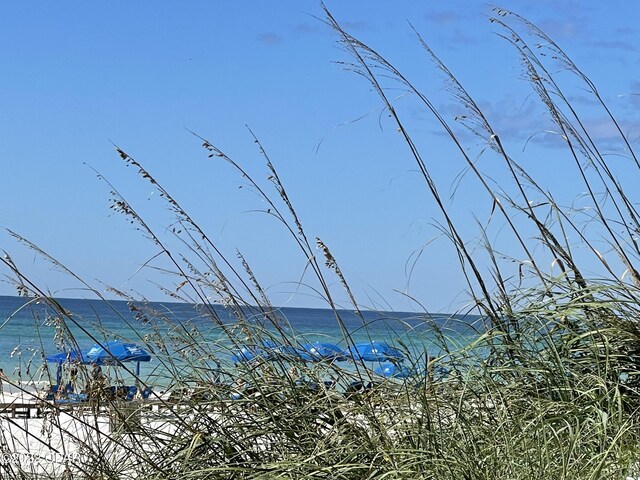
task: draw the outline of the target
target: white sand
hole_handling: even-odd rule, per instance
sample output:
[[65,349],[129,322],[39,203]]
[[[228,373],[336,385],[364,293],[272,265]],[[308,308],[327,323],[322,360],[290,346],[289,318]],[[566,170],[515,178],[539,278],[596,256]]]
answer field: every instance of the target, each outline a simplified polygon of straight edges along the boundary
[[[89,472],[81,472],[90,462],[93,455],[99,453],[105,455],[104,459],[124,474],[131,474],[131,468],[140,458],[134,452],[131,436],[120,433],[121,421],[111,418],[106,408],[97,413],[87,408],[83,409],[75,405],[72,412],[56,411],[50,408],[38,411],[37,400],[43,396],[48,384],[35,384],[9,385],[5,382],[0,397],[0,404],[32,404],[30,411],[31,418],[13,417],[11,411],[7,411],[0,416],[0,470],[10,475],[20,469],[28,474],[44,476],[48,478],[63,478],[68,468],[73,478],[81,476],[91,477]],[[141,420],[148,426],[156,428],[160,431],[170,429],[170,422],[154,422],[154,415],[145,415]],[[144,455],[138,445],[135,450]],[[135,409],[135,404],[129,404]]]

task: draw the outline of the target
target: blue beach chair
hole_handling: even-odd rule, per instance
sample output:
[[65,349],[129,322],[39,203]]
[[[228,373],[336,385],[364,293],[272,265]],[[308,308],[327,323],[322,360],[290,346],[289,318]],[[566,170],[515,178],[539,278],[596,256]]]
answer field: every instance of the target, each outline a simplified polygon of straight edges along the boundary
[[129,386],[127,392],[127,394],[125,398],[127,400],[133,400],[138,390],[136,386]]

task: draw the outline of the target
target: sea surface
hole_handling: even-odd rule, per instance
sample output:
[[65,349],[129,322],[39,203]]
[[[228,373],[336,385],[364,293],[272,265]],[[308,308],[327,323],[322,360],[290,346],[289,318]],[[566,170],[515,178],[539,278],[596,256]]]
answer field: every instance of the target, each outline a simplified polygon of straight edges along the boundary
[[[419,355],[438,356],[446,344],[450,349],[465,344],[473,336],[480,319],[475,315],[459,316],[440,314],[365,311],[360,314],[353,311],[286,307],[272,311],[269,317],[277,321],[266,321],[264,315],[255,308],[244,308],[242,316],[249,320],[240,323],[231,309],[219,305],[204,307],[200,305],[165,302],[134,304],[123,301],[108,301],[84,299],[55,299],[66,313],[62,315],[46,301],[12,296],[0,296],[0,367],[12,380],[49,380],[55,367],[47,364],[44,357],[71,349],[70,336],[80,349],[87,349],[97,342],[118,339],[136,343],[152,351],[153,355],[176,356],[187,362],[189,357],[183,353],[199,343],[222,360],[230,358],[244,337],[250,338],[250,332],[263,329],[276,343],[282,336],[300,343],[318,341],[336,343],[342,347],[347,347],[346,335],[355,342],[370,341],[383,341],[412,351]],[[147,363],[141,363],[141,374],[150,374],[157,371],[161,362],[153,360]]]

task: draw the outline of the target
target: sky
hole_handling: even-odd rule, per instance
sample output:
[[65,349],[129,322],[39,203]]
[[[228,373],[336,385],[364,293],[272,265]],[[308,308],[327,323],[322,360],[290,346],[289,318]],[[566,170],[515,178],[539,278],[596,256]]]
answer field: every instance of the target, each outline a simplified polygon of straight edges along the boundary
[[[172,194],[227,256],[236,262],[236,250],[242,252],[276,305],[323,307],[313,289],[297,285],[301,282],[313,286],[304,258],[287,232],[265,210],[265,205],[239,174],[217,158],[209,158],[196,134],[214,143],[269,188],[268,174],[248,128],[261,140],[280,176],[310,238],[319,237],[330,248],[361,305],[382,309],[446,311],[460,310],[469,301],[454,252],[437,227],[442,220],[408,151],[369,82],[340,63],[350,60],[327,23],[319,1],[57,2],[4,2],[0,7],[0,164],[0,246],[28,277],[42,288],[59,297],[92,297],[80,284],[18,242],[5,229],[25,237],[104,293],[107,285],[153,300],[167,299],[158,285],[171,289],[180,281],[162,272],[162,259],[149,262],[158,249],[124,218],[109,209],[110,187],[98,173],[122,193],[163,238],[169,237],[174,219],[153,187],[124,164],[113,148],[117,145],[138,161]],[[496,129],[521,156],[537,159],[531,168],[544,174],[556,160],[557,141],[543,131],[550,128],[526,81],[517,54],[489,20],[493,9],[481,1],[421,2],[327,1],[325,5],[346,31],[374,48],[419,84],[449,121],[461,113],[447,94],[436,69],[418,43],[411,24],[479,102]],[[638,3],[633,1],[537,1],[511,1],[501,5],[531,20],[556,41],[596,84],[632,140],[640,134],[637,109],[640,105]],[[410,131],[433,166],[447,201],[466,220],[465,234],[474,237],[474,217],[486,215],[491,207],[461,175],[463,167],[432,117],[398,92],[397,99]],[[570,174],[559,169],[547,179],[549,187],[579,195]],[[593,131],[606,143],[612,128],[597,113],[585,113]],[[0,296],[17,293],[6,268],[0,286]],[[349,307],[335,276],[326,271],[338,300]],[[465,137],[474,157],[484,149],[480,140]]]

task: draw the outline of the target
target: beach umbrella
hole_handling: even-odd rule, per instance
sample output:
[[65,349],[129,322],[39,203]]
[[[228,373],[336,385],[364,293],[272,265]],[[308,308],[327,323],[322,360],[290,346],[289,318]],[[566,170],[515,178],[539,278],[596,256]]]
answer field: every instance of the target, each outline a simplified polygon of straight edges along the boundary
[[312,362],[318,361],[331,360],[341,361],[348,359],[348,354],[336,344],[321,342],[306,343],[299,346],[287,345],[278,345],[271,341],[264,341],[260,347],[255,346],[245,346],[232,352],[231,358],[234,363],[247,362],[258,359],[269,360],[278,360],[276,359],[288,360],[299,359]]
[[407,378],[413,376],[415,376],[417,372],[413,369],[401,364],[388,362],[380,364],[374,368],[374,372],[379,375],[383,376],[387,378]]
[[266,360],[273,360],[293,355],[297,355],[297,351],[294,347],[287,345],[279,345],[270,340],[263,340],[259,346],[254,345],[244,346],[233,351],[231,355],[231,360],[235,363],[250,362],[257,359]]
[[247,362],[252,360],[257,357],[257,351],[244,347],[240,349],[235,351],[231,355],[231,359],[234,363]]
[[384,342],[370,341],[372,342],[359,343],[349,348],[349,354],[354,360],[371,361],[375,362],[386,361],[399,362],[404,360],[404,354],[396,348],[391,346]]
[[46,361],[48,362],[61,364],[66,362],[70,362],[79,361],[82,363],[86,363],[83,352],[77,351],[71,351],[69,352],[61,352],[45,357]]
[[117,340],[113,340],[100,344],[93,345],[89,350],[84,353],[85,363],[93,363],[97,365],[110,365],[136,361],[136,375],[139,375],[140,362],[147,362],[151,360],[151,355],[141,347],[132,343],[125,343]]
[[150,354],[140,346],[132,343],[125,343],[117,340],[105,342],[103,345],[97,343],[84,353],[84,356],[88,362],[107,365],[117,363],[121,363],[134,361],[139,362],[147,362],[151,360]]
[[62,383],[62,365],[66,362],[70,363],[77,361],[84,363],[83,353],[75,350],[68,352],[60,352],[56,354],[45,357],[46,361],[52,363],[57,363],[56,378],[56,384],[59,385]]
[[257,347],[242,347],[232,352],[231,356],[231,360],[235,363],[249,362],[258,359],[265,359],[269,358],[270,354],[262,349]]
[[296,349],[296,353],[305,361],[322,361],[326,360],[335,361],[343,361],[348,358],[347,353],[340,347],[336,344],[316,341],[317,342],[302,344],[300,348]]

